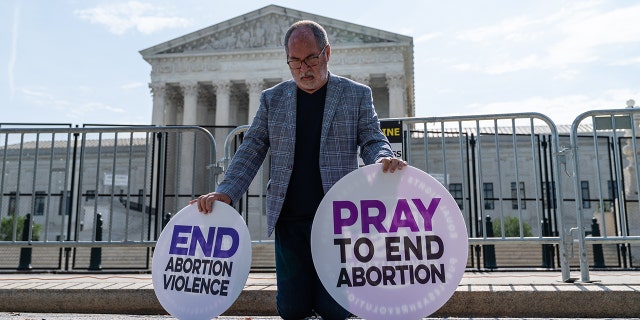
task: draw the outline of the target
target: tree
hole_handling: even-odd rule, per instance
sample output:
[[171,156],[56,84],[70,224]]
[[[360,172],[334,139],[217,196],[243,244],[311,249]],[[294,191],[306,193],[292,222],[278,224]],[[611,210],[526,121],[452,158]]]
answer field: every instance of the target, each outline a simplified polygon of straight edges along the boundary
[[[12,241],[13,233],[14,217],[13,215],[8,217],[3,218],[0,222],[0,241]],[[22,235],[24,223],[26,216],[19,216],[17,220],[17,225],[16,240],[18,241],[22,240]],[[42,225],[37,223],[33,223],[32,232],[32,241],[38,241]]]
[[[510,216],[504,218],[505,233],[505,237],[520,237],[520,231],[519,220],[515,217]],[[533,236],[532,227],[528,224],[523,222],[522,226],[523,228],[523,237],[529,237]],[[497,220],[493,225],[494,236],[499,237],[502,235],[501,225]]]

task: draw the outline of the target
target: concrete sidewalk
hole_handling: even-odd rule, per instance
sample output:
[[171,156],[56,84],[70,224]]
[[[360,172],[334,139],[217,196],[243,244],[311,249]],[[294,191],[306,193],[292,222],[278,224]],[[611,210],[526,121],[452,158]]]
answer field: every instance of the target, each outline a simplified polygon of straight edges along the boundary
[[[601,271],[590,273],[590,282],[565,283],[561,281],[561,272],[466,272],[458,288],[450,300],[431,317],[523,317],[546,318],[572,317],[591,318],[614,318],[637,317],[640,313],[640,271]],[[63,274],[16,273],[10,274],[0,274],[0,312],[92,313],[157,315],[166,313],[157,300],[153,288],[150,274]],[[240,297],[224,315],[231,316],[277,316],[275,306],[275,273],[251,273]]]

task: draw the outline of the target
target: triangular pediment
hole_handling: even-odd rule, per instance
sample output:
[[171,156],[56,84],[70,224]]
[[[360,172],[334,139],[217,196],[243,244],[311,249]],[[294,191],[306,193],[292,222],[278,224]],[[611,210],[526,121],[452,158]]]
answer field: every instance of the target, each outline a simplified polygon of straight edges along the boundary
[[282,48],[284,35],[291,24],[299,20],[308,19],[320,23],[327,31],[331,44],[335,47],[352,44],[357,45],[381,43],[412,43],[411,37],[401,35],[355,24],[282,7],[274,5],[270,5],[265,7],[163,43],[141,51],[142,57],[158,56],[174,54],[190,54],[239,51],[245,51],[257,49]]

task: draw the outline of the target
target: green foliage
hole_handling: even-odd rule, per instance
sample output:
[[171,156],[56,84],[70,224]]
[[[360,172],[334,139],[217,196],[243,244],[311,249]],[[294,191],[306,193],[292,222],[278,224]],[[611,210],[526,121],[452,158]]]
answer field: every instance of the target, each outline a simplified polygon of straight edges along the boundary
[[[0,241],[12,241],[13,234],[14,216],[4,217],[0,222]],[[22,238],[22,234],[24,223],[26,216],[19,216],[17,220],[17,227],[16,240],[21,242]],[[32,234],[32,241],[38,241],[42,227],[42,225],[37,223],[33,223]]]
[[[509,216],[504,218],[505,233],[505,237],[520,237],[520,228],[518,218]],[[493,226],[494,236],[499,238],[502,234],[501,225],[499,220],[493,221]],[[528,223],[523,223],[523,237],[529,237],[533,236],[532,228]]]
[[604,209],[605,210],[601,210],[600,207],[600,202],[598,201],[599,202],[595,202],[594,208],[594,212],[600,212],[602,211],[609,212],[613,210],[613,203],[610,201],[603,201]]

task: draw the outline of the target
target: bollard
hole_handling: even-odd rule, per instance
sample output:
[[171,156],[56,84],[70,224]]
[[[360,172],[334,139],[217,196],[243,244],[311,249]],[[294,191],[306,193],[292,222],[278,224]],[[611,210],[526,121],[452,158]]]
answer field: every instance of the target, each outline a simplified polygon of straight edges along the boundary
[[[90,264],[88,270],[96,271],[101,270],[101,261],[102,247],[92,247],[91,250],[90,260]],[[102,241],[103,221],[101,213],[97,213],[96,222],[96,230],[95,241]]]
[[[554,268],[554,246],[551,244],[542,244],[542,268]],[[549,222],[547,218],[543,218],[542,223],[542,236],[551,236],[551,230]]]
[[[594,268],[605,268],[605,264],[604,259],[602,244],[593,244],[593,252],[594,264]],[[601,235],[599,225],[597,219],[592,217],[591,234],[594,237],[600,237]]]
[[[620,257],[621,255],[623,266],[622,264],[623,269],[626,269],[627,267],[627,248],[625,244],[618,244],[618,246],[620,250]],[[631,258],[630,256],[629,258]]]
[[[32,261],[32,247],[23,247],[20,251],[19,265],[17,269],[21,271],[28,271],[32,269],[31,263]],[[22,231],[22,241],[29,241],[29,233],[31,229],[31,215],[27,214],[24,221]]]
[[[483,245],[484,268],[489,269],[495,269],[497,268],[495,252],[495,245]],[[487,238],[494,237],[493,224],[490,216],[486,216],[485,231]]]

